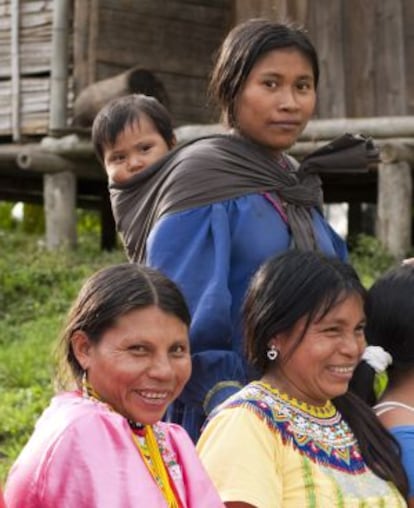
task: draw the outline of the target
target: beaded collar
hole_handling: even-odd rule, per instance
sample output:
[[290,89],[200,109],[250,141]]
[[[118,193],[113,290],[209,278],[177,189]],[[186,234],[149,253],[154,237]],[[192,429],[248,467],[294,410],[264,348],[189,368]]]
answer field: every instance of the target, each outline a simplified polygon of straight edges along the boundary
[[281,392],[276,388],[273,387],[269,384],[258,380],[255,384],[260,386],[269,391],[275,395],[286,403],[302,412],[314,417],[321,419],[330,419],[335,415],[337,411],[333,403],[329,400],[322,406],[311,405],[311,404],[301,401],[294,397],[292,397],[285,393]]
[[314,462],[335,470],[353,474],[358,474],[364,472],[366,467],[356,439],[348,425],[339,412],[330,401],[322,406],[315,406],[296,399],[260,381],[256,381],[251,383],[214,410],[209,418],[219,411],[241,407],[255,414],[269,429],[275,436],[279,436],[285,445],[293,446],[299,453]]

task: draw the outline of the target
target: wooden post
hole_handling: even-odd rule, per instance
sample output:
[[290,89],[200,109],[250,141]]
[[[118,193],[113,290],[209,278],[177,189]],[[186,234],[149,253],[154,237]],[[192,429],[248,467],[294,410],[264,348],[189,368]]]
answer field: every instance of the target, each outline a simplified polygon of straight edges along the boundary
[[[63,173],[69,173],[92,180],[103,180],[104,173],[97,161],[90,158],[85,160],[81,159],[75,160],[60,156],[59,154],[47,152],[38,149],[29,149],[25,148],[17,154],[15,161],[18,167],[25,170],[32,170],[49,174],[49,176],[56,175]],[[93,156],[91,151],[91,158]]]
[[[307,12],[307,21],[312,30],[309,35],[316,48],[318,53],[321,73],[318,88],[318,98],[324,100],[318,100],[316,112],[320,118],[342,118],[346,116],[346,101],[345,78],[344,70],[342,9],[341,2],[329,0],[318,0],[317,5],[313,5]],[[332,216],[337,205],[333,203],[326,206],[327,217]],[[349,217],[347,217],[346,235],[348,236],[348,229]],[[348,209],[356,205],[353,203],[348,203]]]
[[112,211],[108,190],[105,185],[105,188],[101,195],[101,211],[100,209],[101,217],[101,248],[104,250],[112,250],[116,247],[117,243],[117,239],[116,226]]
[[[361,118],[351,118],[325,119],[311,120],[299,138],[299,142],[308,142],[317,145],[331,140],[347,132],[355,134],[364,134],[373,137],[378,144],[387,143],[396,143],[406,145],[403,149],[409,149],[409,146],[413,146],[414,130],[414,116],[385,116],[381,117]],[[226,132],[224,128],[221,124],[186,124],[176,128],[175,132],[178,139],[182,141],[209,134]],[[61,148],[59,148],[59,153],[62,153]],[[78,149],[76,145],[72,149]]]
[[[395,0],[391,2],[381,2],[376,18],[377,41],[376,46],[376,68],[378,73],[376,81],[376,109],[378,115],[406,114],[406,100],[403,28],[403,12],[401,0]],[[408,162],[397,160],[388,164],[381,164],[379,169],[378,194],[377,235],[384,247],[392,253],[397,259],[401,259],[407,252],[411,244],[411,206],[412,192],[411,171]]]
[[76,208],[76,181],[72,172],[63,172],[56,174],[46,174],[44,177],[44,201],[47,235],[47,248],[51,250],[68,247],[72,249],[74,245],[74,230],[76,233],[76,216],[73,212]]
[[20,63],[19,44],[20,22],[20,4],[19,0],[12,0],[11,5],[11,71],[12,93],[12,136],[14,142],[19,142],[21,137],[20,126]]
[[[344,70],[346,74],[346,97],[347,105],[345,117],[374,117],[376,113],[374,103],[375,95],[373,91],[374,84],[372,78],[374,69],[372,40],[375,27],[375,16],[372,12],[372,0],[342,0],[344,31],[344,37],[342,42],[344,49]],[[350,241],[361,233],[372,234],[372,230],[367,230],[365,226],[369,220],[366,216],[364,203],[352,201],[349,205],[348,217],[349,225],[349,237]],[[376,127],[377,123],[375,118],[372,118],[372,127]],[[360,133],[368,133],[361,130]]]
[[411,169],[409,163],[404,161],[389,163],[381,163],[379,168],[377,216],[377,234],[388,250],[396,259],[401,260],[407,253],[411,245],[411,214],[412,184]]
[[[74,248],[77,242],[76,229],[76,177],[72,172],[66,171],[61,173],[45,175],[44,182],[45,217],[46,229],[46,247],[52,250],[62,246]],[[50,132],[65,128],[67,120],[67,84],[68,62],[68,23],[70,11],[71,0],[59,0],[54,2],[52,44],[51,81],[50,115],[49,126]]]

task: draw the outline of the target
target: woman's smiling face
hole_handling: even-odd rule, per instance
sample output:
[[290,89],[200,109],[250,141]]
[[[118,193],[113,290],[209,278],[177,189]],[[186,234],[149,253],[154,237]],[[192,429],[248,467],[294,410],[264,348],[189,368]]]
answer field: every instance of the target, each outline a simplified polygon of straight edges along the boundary
[[296,342],[303,332],[305,324],[305,319],[301,319],[291,332],[279,336],[271,340],[269,344],[275,344],[280,353],[275,365],[265,374],[265,378],[280,390],[293,397],[313,405],[323,405],[329,400],[345,393],[348,389],[349,383],[354,371],[360,360],[366,345],[364,332],[365,320],[362,298],[357,293],[346,297],[334,306],[326,315],[310,324],[299,344],[295,347]]
[[130,420],[144,424],[153,424],[162,418],[168,406],[181,392],[191,373],[191,360],[187,326],[175,316],[165,312],[154,305],[145,308],[131,311],[119,318],[114,326],[106,331],[97,344],[92,344],[82,332],[76,332],[72,340],[73,348],[78,361],[87,372],[88,381],[101,398],[118,412]]

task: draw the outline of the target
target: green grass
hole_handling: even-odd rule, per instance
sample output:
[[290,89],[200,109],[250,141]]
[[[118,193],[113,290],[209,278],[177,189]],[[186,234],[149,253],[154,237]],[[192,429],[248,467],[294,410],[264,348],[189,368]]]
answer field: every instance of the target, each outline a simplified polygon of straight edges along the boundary
[[126,261],[121,249],[111,253],[99,252],[99,238],[95,235],[82,239],[78,249],[72,252],[63,251],[47,252],[42,246],[39,238],[28,235],[0,231],[0,421],[0,484],[4,483],[9,468],[33,430],[34,424],[53,394],[54,350],[59,332],[69,306],[86,278],[99,268],[114,263]]
[[[0,230],[0,432],[0,485],[4,483],[8,470],[30,435],[36,420],[48,403],[53,393],[53,379],[54,367],[53,352],[62,323],[72,301],[86,278],[99,268],[126,260],[121,248],[112,254],[99,251],[99,239],[96,234],[90,233],[82,237],[78,249],[73,252],[61,251],[47,252],[37,237],[16,232],[5,232]],[[368,237],[360,237],[353,250],[351,260],[367,286],[392,264],[392,260],[380,247],[375,239]]]

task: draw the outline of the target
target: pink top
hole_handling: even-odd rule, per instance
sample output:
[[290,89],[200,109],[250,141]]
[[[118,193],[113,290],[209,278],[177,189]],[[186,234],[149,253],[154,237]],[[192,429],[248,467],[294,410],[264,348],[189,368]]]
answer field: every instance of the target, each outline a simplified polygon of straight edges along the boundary
[[[117,413],[109,410],[104,404],[84,398],[77,392],[67,392],[53,398],[50,405],[39,419],[33,434],[10,471],[5,488],[5,497],[8,508],[58,508],[120,508],[139,507],[166,508],[167,504],[141,457],[132,439],[129,425],[126,419]],[[177,425],[159,422],[154,427],[156,437],[183,508],[224,508],[196,453],[194,446],[184,429]]]

